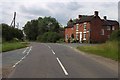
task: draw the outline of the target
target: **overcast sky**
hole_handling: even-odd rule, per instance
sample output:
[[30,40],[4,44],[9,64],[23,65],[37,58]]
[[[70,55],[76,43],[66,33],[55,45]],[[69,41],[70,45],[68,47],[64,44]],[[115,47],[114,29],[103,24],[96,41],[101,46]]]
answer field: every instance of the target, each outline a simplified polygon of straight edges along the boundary
[[78,18],[78,16],[79,14],[84,15],[94,15],[94,11],[99,11],[99,15],[102,19],[104,17],[102,16],[107,16],[107,19],[116,20],[118,21],[118,1],[120,0],[83,0],[85,1],[77,0],[58,0],[60,1],[54,0],[36,0],[19,0],[21,1],[15,0],[2,0],[0,4],[0,23],[6,23],[10,25],[11,22],[13,17],[13,13],[17,11],[16,22],[19,23],[19,28],[22,29],[26,22],[31,20],[33,19],[37,19],[39,17],[49,16],[53,17],[57,19],[59,23],[65,26],[66,26],[67,21],[71,18]]

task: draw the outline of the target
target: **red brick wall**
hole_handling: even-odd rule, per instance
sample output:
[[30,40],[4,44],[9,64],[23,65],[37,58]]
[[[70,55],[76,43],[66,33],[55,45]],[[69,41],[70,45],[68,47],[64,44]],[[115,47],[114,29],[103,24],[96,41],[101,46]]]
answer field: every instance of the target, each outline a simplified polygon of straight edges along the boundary
[[65,42],[67,42],[66,37],[67,34],[69,39],[73,33],[73,28],[65,28]]
[[104,29],[104,27],[102,27],[102,22],[100,18],[98,17],[94,18],[91,22],[91,35],[90,33],[91,37],[91,42],[103,42],[105,39],[104,35],[101,35],[101,29]]

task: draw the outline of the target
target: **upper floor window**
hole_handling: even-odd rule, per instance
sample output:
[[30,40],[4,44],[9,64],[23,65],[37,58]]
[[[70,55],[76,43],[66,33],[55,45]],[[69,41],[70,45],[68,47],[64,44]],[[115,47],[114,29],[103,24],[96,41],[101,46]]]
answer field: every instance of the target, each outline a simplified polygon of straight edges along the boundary
[[107,30],[110,30],[110,26],[107,26]]
[[79,24],[76,24],[76,30],[78,30]]
[[87,24],[88,23],[84,22],[84,31],[86,31]]
[[112,26],[112,30],[115,30],[115,28],[116,27]]

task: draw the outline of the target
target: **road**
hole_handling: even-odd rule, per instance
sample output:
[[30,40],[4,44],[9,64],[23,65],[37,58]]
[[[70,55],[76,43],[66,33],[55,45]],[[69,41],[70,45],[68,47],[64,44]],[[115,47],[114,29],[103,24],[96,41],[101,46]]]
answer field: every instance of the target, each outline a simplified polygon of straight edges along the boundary
[[108,67],[103,64],[99,63],[93,59],[82,54],[78,52],[77,52],[69,47],[66,46],[62,44],[60,44],[54,43],[56,44],[50,43],[36,43],[34,42],[29,45],[31,46],[23,50],[23,52],[20,51],[22,50],[18,50],[17,54],[18,53],[24,54],[21,59],[12,66],[13,68],[13,69],[9,76],[7,77],[12,78],[116,78],[118,77],[118,73],[117,70],[114,70]]

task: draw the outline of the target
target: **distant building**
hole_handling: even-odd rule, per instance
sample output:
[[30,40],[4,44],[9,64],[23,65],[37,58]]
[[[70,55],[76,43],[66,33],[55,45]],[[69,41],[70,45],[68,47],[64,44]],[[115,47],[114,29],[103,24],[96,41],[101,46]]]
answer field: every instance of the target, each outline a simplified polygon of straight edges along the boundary
[[99,42],[104,42],[109,39],[109,38],[111,34],[114,30],[118,30],[119,28],[119,23],[117,21],[113,20],[107,20],[107,18],[108,17],[104,16],[104,19],[101,19],[98,14],[99,14],[97,10],[96,12],[95,10],[94,15],[89,16],[87,15],[80,15],[79,14],[78,19],[73,19],[75,20],[70,19],[68,22],[67,27],[65,27],[65,42],[69,42],[76,41],[81,43],[84,42],[93,42],[93,43],[97,42],[101,43]]

